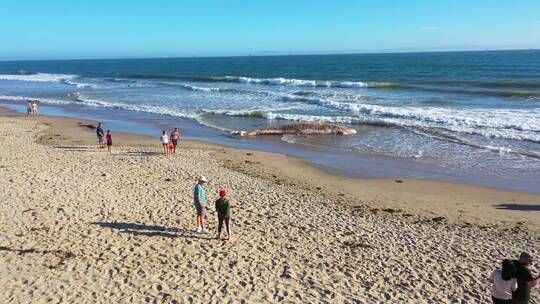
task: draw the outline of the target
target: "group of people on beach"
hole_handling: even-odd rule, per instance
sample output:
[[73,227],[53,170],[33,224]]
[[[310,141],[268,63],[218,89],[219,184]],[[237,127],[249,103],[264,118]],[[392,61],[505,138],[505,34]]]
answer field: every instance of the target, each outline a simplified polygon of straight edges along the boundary
[[[227,234],[227,240],[232,241],[231,203],[227,197],[227,192],[225,188],[221,187],[218,190],[218,196],[219,196],[215,202],[215,206],[218,219],[217,239],[221,239],[221,233],[224,227],[225,227]],[[194,191],[194,206],[196,213],[197,228],[195,232],[207,234],[209,232],[206,226],[206,215],[207,199],[204,187],[209,182],[206,177],[202,176],[198,178]],[[166,131],[163,131],[160,139],[163,147],[163,151],[166,156],[176,153],[176,149],[180,135],[180,131],[178,128],[174,128],[169,137]],[[105,134],[102,128],[104,124],[100,122],[95,130],[100,148],[107,146],[109,152],[111,151],[112,141],[112,134],[110,129]]]
[[[225,227],[227,234],[227,240],[232,242],[231,204],[227,196],[227,192],[225,188],[221,187],[218,190],[218,197],[215,202],[216,214],[217,212],[218,225],[216,239],[220,240],[223,228]],[[204,187],[210,182],[207,178],[201,175],[198,179],[194,189],[194,207],[196,214],[196,219],[197,227],[196,232],[205,234],[210,233],[206,226],[207,197]],[[176,149],[180,136],[180,132],[178,128],[174,128],[169,137],[166,131],[162,131],[161,140],[163,147],[164,153],[166,156],[176,153]]]
[[492,284],[492,299],[494,304],[527,304],[530,300],[530,290],[531,288],[540,284],[540,275],[535,278],[534,279],[528,267],[532,265],[533,259],[532,255],[526,252],[522,252],[518,260],[511,260],[507,259],[503,260],[501,269],[496,269],[491,275],[489,280]]
[[169,136],[166,131],[163,131],[161,136],[160,138],[165,156],[168,156],[176,153],[176,148],[178,144],[178,140],[180,139],[180,132],[178,128],[174,128],[174,129]]
[[98,144],[101,148],[105,148],[106,145],[108,152],[111,152],[112,144],[113,144],[112,139],[112,134],[111,130],[107,130],[105,134],[102,127],[103,127],[103,123],[99,122],[97,127],[96,129],[96,133],[98,140]]
[[[224,226],[226,229],[228,242],[232,240],[231,204],[227,196],[227,191],[221,186],[218,191],[218,197],[214,204],[215,205],[218,221],[218,225],[216,239],[221,239],[221,233]],[[203,176],[199,177],[196,185],[194,189],[194,205],[196,213],[197,233],[202,233],[206,234],[209,233],[205,223],[206,214],[207,198],[205,192],[204,187],[209,181]]]
[[27,117],[36,116],[38,116],[38,101],[36,100],[29,100],[27,103]]

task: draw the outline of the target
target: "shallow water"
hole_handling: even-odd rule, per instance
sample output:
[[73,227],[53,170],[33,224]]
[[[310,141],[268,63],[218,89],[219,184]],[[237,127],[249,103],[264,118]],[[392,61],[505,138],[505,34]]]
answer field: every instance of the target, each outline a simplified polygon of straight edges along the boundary
[[[322,145],[297,145],[288,143],[276,137],[259,137],[254,139],[232,136],[223,131],[200,125],[195,120],[171,117],[165,118],[161,115],[149,114],[134,116],[121,110],[109,109],[87,109],[74,106],[55,106],[45,105],[40,108],[40,114],[99,120],[103,122],[106,129],[111,129],[117,132],[126,132],[156,137],[156,145],[159,145],[159,136],[163,130],[179,127],[182,131],[182,138],[186,140],[195,140],[218,144],[236,148],[283,154],[307,161],[326,172],[343,176],[372,179],[389,178],[405,178],[441,180],[472,184],[521,192],[540,193],[537,180],[515,176],[508,176],[502,177],[484,174],[480,172],[470,173],[429,162],[421,162],[413,158],[400,158],[377,154],[370,154]],[[23,113],[25,112],[25,106],[17,103],[0,101],[0,106]],[[329,140],[330,136],[323,139]]]
[[[62,106],[62,111],[104,119],[113,114],[122,122],[139,121],[162,125],[176,121],[190,121],[190,132],[200,138],[228,142],[227,130],[249,130],[270,125],[298,122],[329,122],[345,124],[358,129],[358,135],[349,137],[314,137],[284,136],[279,146],[305,151],[312,150],[405,159],[419,165],[439,167],[463,175],[476,175],[505,179],[540,182],[540,51],[498,51],[494,52],[471,52],[257,57],[61,61],[0,62],[0,99],[22,104],[29,98],[38,98],[42,104]],[[79,92],[81,96],[67,97],[71,92]]]

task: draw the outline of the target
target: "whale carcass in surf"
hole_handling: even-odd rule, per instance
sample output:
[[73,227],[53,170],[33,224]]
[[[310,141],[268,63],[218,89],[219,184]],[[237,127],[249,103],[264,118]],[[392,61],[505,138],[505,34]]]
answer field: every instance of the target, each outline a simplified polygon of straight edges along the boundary
[[240,131],[233,131],[232,134],[237,135],[243,136],[278,135],[293,134],[298,135],[353,135],[357,133],[355,129],[343,126],[330,124],[292,124],[290,125],[286,125],[267,128],[259,129],[250,132]]

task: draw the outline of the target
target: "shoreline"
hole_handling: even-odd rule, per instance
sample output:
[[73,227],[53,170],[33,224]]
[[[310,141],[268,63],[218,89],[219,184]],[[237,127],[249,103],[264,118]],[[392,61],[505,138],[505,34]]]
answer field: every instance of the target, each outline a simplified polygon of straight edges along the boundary
[[[520,227],[540,232],[540,214],[536,215],[540,198],[540,194],[512,191],[447,181],[400,178],[366,179],[336,175],[325,171],[307,161],[281,154],[234,148],[212,143],[190,140],[180,140],[181,149],[203,149],[211,152],[215,158],[223,163],[224,167],[279,184],[298,186],[316,193],[323,193],[331,199],[349,208],[367,208],[374,212],[383,212],[400,215],[406,218],[422,218],[417,220],[436,218],[463,225],[475,224],[506,228]],[[56,136],[41,136],[39,142],[51,146],[70,146],[95,144],[94,130],[86,125],[97,125],[96,121],[86,119],[41,115],[36,119],[53,129],[53,133],[62,133],[61,140]],[[128,146],[148,149],[160,157],[161,148],[158,138],[126,132],[117,132],[113,130],[115,146]],[[25,119],[21,113],[0,107],[0,117],[11,116]]]
[[[396,303],[484,303],[491,299],[486,277],[506,258],[514,258],[523,250],[538,256],[540,237],[535,228],[538,222],[537,196],[443,183],[407,180],[364,181],[329,176],[304,162],[285,156],[182,141],[175,157],[164,158],[157,138],[113,132],[113,153],[97,148],[94,132],[87,125],[93,121],[55,117],[26,118],[3,110],[0,114],[0,182],[8,186],[0,193],[4,206],[0,212],[0,283],[0,302],[46,303],[75,302],[95,303],[150,302],[176,303],[227,302],[377,303],[381,301]],[[233,243],[215,240],[217,221],[213,205],[207,209],[207,225],[212,234],[198,234],[194,230],[193,186],[198,175],[205,175],[213,180],[205,189],[210,202],[216,198],[218,186],[226,186],[232,203]],[[532,199],[529,212],[490,208],[482,199]],[[513,218],[515,212],[527,214],[531,221],[499,223],[506,218]],[[460,204],[470,207],[459,219],[449,212]],[[532,289],[532,299],[538,298],[538,289]],[[532,265],[532,273],[538,273],[538,265]]]
[[[457,184],[470,185],[499,190],[540,195],[540,189],[534,179],[518,176],[507,176],[491,175],[480,172],[467,172],[438,165],[434,163],[378,154],[368,154],[355,152],[329,147],[318,147],[302,144],[290,144],[273,137],[263,137],[255,139],[248,139],[231,136],[227,133],[201,124],[190,119],[178,119],[154,115],[136,116],[128,118],[124,112],[113,109],[96,109],[73,106],[45,105],[40,106],[40,110],[48,116],[67,117],[78,119],[101,120],[106,117],[105,124],[115,130],[133,134],[153,137],[156,134],[161,134],[161,130],[168,130],[172,125],[181,127],[183,131],[183,137],[191,141],[229,147],[234,149],[249,150],[284,155],[301,160],[332,176],[344,177],[365,180],[403,179],[437,181]],[[24,105],[7,101],[0,103],[0,107],[23,113]]]

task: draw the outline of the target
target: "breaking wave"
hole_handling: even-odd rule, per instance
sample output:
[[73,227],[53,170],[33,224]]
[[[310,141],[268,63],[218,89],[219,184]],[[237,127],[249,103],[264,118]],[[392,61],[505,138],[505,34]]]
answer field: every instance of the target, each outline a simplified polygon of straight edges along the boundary
[[73,85],[77,87],[78,88],[97,88],[98,86],[94,84],[90,84],[86,83],[76,82],[72,80],[63,80],[63,82],[69,85]]
[[227,76],[223,77],[212,77],[204,78],[208,81],[220,81],[231,82],[246,83],[272,85],[292,86],[305,87],[325,87],[354,88],[391,87],[396,85],[396,84],[381,82],[370,82],[354,81],[310,80],[294,79],[278,77],[279,78],[255,78],[239,76]]
[[94,84],[85,83],[74,80],[81,78],[77,75],[67,74],[58,74],[38,73],[35,74],[6,74],[0,75],[0,80],[15,81],[40,82],[61,82],[66,84],[75,86],[78,88],[93,88],[98,87]]
[[222,88],[208,87],[202,87],[188,84],[184,83],[172,82],[160,82],[158,83],[162,85],[169,86],[178,87],[193,91],[206,92],[233,92],[238,90]]
[[22,81],[45,82],[59,82],[74,79],[78,77],[78,75],[62,74],[56,74],[39,73],[35,74],[14,74],[12,75],[8,74],[0,75],[0,80]]
[[173,116],[173,117],[188,118],[195,118],[198,116],[193,114],[184,112],[170,107],[164,106],[140,105],[130,104],[114,101],[107,101],[88,98],[81,96],[71,99],[61,99],[43,98],[23,96],[10,96],[0,95],[0,100],[19,101],[37,100],[45,104],[63,105],[76,104],[88,106],[92,107],[111,108],[131,111]]

